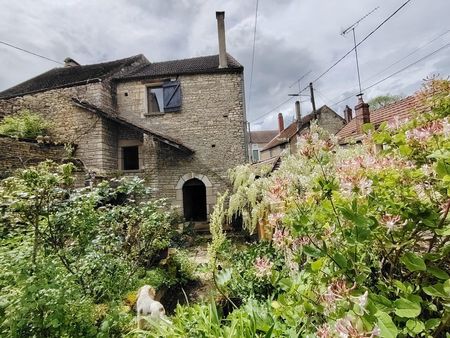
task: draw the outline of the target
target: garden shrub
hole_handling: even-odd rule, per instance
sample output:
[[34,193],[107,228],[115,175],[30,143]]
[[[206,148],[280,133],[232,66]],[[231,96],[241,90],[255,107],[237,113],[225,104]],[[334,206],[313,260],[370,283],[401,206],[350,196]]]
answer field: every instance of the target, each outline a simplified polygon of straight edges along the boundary
[[13,115],[9,115],[5,117],[0,122],[0,134],[14,137],[34,139],[39,136],[45,136],[49,134],[51,126],[51,124],[47,121],[40,115],[29,110],[23,110]]
[[[172,336],[189,336],[192,329],[197,336],[334,337],[447,337],[450,329],[450,137],[450,81],[433,79],[424,84],[423,102],[430,110],[408,121],[395,120],[381,125],[376,132],[371,125],[364,126],[367,135],[362,144],[344,148],[322,130],[313,125],[309,134],[302,136],[297,155],[284,158],[279,170],[269,175],[254,174],[247,166],[236,168],[231,174],[233,190],[228,200],[222,198],[211,219],[213,268],[218,279],[226,281],[219,287],[224,294],[232,291],[231,274],[218,269],[226,240],[221,226],[225,218],[237,214],[243,217],[245,228],[252,232],[261,222],[270,235],[272,245],[284,258],[289,276],[278,281],[276,286],[283,291],[258,296],[258,300],[250,298],[224,318],[213,304],[179,308],[171,326],[157,329],[155,335],[164,332]],[[267,256],[263,261],[258,261],[262,272],[272,273],[276,266],[276,259]],[[235,269],[242,263],[235,259],[229,269]],[[251,260],[253,247],[243,254]],[[241,276],[251,272],[242,270]]]
[[36,166],[17,171],[14,175],[0,182],[0,207],[2,211],[0,246],[0,332],[2,337],[63,337],[120,337],[134,326],[132,304],[125,301],[125,296],[136,292],[139,287],[148,282],[145,277],[145,271],[157,267],[168,276],[172,286],[189,281],[193,270],[184,253],[177,252],[165,265],[159,265],[177,233],[173,229],[173,214],[164,200],[149,200],[150,192],[140,179],[124,179],[100,183],[97,187],[77,189],[71,188],[73,166],[69,164],[60,165],[47,161]]

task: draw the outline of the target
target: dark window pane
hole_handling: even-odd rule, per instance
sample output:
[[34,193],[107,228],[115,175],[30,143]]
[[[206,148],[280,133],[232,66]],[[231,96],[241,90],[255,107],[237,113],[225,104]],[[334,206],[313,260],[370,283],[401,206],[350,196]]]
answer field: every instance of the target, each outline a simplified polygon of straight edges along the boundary
[[132,146],[128,147],[123,147],[123,169],[126,170],[138,170],[139,168],[139,157],[138,146]]

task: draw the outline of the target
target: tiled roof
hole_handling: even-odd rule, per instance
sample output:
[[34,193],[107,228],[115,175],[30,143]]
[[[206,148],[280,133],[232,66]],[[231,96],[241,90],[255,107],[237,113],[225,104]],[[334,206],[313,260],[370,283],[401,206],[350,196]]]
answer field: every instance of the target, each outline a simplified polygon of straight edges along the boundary
[[97,107],[85,101],[82,101],[76,98],[72,98],[73,103],[78,106],[94,113],[99,116],[127,127],[152,136],[159,141],[184,152],[188,154],[192,154],[195,152],[188,147],[184,145],[178,140],[154,131],[147,128],[139,125],[121,117],[107,113],[103,111]]
[[[298,132],[297,127],[297,122],[295,121],[291,124],[280,133],[275,136],[262,150],[262,151],[270,149],[282,144],[289,142],[292,137]],[[302,130],[308,126],[311,121],[315,118],[313,112],[301,118],[302,125],[300,129]],[[316,114],[326,113],[329,112],[333,113],[337,115],[334,111],[324,104],[323,106],[316,110]]]
[[250,134],[250,143],[256,143],[265,144],[269,142],[278,134],[278,130],[262,130],[260,131],[251,131]]
[[33,78],[8,89],[4,91],[0,92],[0,99],[4,99],[53,89],[73,86],[91,82],[97,82],[113,75],[121,71],[123,67],[131,65],[136,62],[146,58],[142,55],[137,55],[128,58],[102,63],[86,65],[65,67],[54,68]]
[[219,55],[212,55],[192,58],[160,62],[151,63],[131,72],[115,77],[119,80],[130,79],[136,79],[154,77],[168,76],[172,75],[189,74],[214,73],[220,73],[239,72],[243,70],[243,66],[230,55],[228,53],[227,56],[228,68],[219,68]]
[[289,141],[297,132],[297,122],[295,121],[292,123],[280,133],[275,136],[262,150],[262,151],[270,149],[282,144],[289,142]]
[[[387,122],[396,118],[400,119],[400,120],[409,118],[414,111],[423,112],[427,109],[417,95],[412,95],[384,107],[370,112],[370,121],[376,129],[382,122]],[[347,138],[356,138],[362,134],[357,131],[356,119],[354,117],[350,122],[343,127],[336,135],[344,144]]]

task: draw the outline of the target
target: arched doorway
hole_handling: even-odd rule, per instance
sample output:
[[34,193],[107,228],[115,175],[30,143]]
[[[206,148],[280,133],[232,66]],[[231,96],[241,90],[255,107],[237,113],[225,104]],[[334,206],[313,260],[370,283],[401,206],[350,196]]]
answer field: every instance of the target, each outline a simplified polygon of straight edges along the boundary
[[200,180],[196,178],[193,178],[186,181],[183,185],[182,191],[183,195],[183,206],[184,216],[187,221],[203,222],[207,220],[207,210],[206,191],[206,187],[204,183]]

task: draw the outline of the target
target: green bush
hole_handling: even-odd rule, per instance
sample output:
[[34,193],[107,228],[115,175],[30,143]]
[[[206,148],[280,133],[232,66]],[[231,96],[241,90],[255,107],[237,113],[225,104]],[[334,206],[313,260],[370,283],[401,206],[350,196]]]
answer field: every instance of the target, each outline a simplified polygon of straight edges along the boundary
[[192,277],[192,269],[184,254],[177,252],[167,260],[165,265],[158,265],[177,233],[172,230],[172,213],[163,200],[149,201],[149,191],[140,179],[126,179],[104,182],[93,188],[75,189],[71,187],[73,166],[69,164],[61,165],[48,161],[33,167],[18,171],[12,176],[0,182],[0,207],[2,211],[0,246],[0,336],[5,337],[33,336],[38,337],[119,337],[131,330],[133,325],[131,307],[133,300],[123,297],[135,294],[138,287],[148,283],[144,270],[157,268],[161,273],[163,282],[170,281],[170,286],[185,282]]
[[[220,270],[218,266],[226,248],[222,224],[224,218],[235,213],[242,214],[246,229],[253,230],[259,223],[271,236],[272,245],[284,258],[288,276],[277,280],[275,287],[281,291],[274,293],[269,289],[261,292],[258,301],[247,297],[242,305],[226,317],[214,304],[179,308],[173,320],[174,325],[155,329],[155,336],[167,334],[172,337],[193,336],[263,337],[447,337],[450,326],[450,82],[446,80],[433,80],[426,83],[423,94],[424,102],[430,109],[407,122],[395,120],[381,125],[376,132],[371,125],[366,125],[367,136],[361,145],[342,148],[322,130],[314,126],[299,141],[299,154],[284,159],[280,169],[270,175],[256,179],[248,167],[237,168],[232,174],[234,189],[229,201],[221,199],[212,216],[212,254],[218,280],[223,281],[220,293],[233,292],[233,278],[244,280],[251,268],[249,261],[263,253],[244,252],[242,261],[233,256],[229,267]],[[277,258],[266,253],[255,265],[258,276],[270,277],[277,269]],[[243,294],[256,294],[259,286],[253,283]],[[240,272],[233,277],[233,269]]]
[[14,137],[35,139],[38,136],[45,136],[49,134],[51,126],[51,124],[47,121],[40,115],[31,111],[27,110],[23,110],[13,115],[9,115],[4,118],[0,123],[0,134]]

